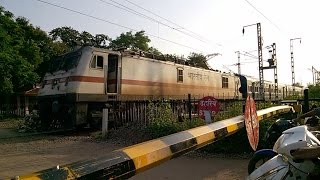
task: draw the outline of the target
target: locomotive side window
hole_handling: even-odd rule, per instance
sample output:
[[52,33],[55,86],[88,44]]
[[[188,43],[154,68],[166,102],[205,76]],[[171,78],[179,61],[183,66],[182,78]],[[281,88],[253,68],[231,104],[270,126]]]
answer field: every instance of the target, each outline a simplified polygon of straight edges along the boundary
[[94,55],[91,62],[90,67],[93,68],[99,69],[103,69],[103,58],[102,56]]
[[183,82],[183,69],[177,69],[177,82]]
[[97,56],[97,67],[95,68],[103,68],[103,57],[101,56]]
[[117,93],[118,91],[118,62],[119,56],[115,54],[109,54],[108,57],[108,67],[107,74],[108,72],[107,79],[107,93]]
[[228,78],[226,77],[222,77],[222,88],[228,88]]

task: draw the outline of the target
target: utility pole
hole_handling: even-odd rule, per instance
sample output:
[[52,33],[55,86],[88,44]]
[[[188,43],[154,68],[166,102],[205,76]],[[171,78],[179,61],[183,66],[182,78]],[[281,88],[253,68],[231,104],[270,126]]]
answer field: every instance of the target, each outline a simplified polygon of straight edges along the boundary
[[241,73],[240,60],[240,52],[238,51],[234,52],[237,53],[238,59],[238,63],[236,64],[238,67],[238,72],[239,76]]
[[292,78],[293,94],[294,96],[295,94],[295,77],[294,66],[294,62],[293,47],[293,42],[294,40],[298,40],[299,39],[300,41],[300,45],[301,43],[301,38],[293,38],[294,39],[290,39],[290,44],[291,60],[291,64]]
[[255,25],[257,26],[257,34],[258,48],[258,52],[259,68],[259,96],[261,99],[265,99],[264,92],[264,82],[263,71],[263,67],[262,50],[262,41],[261,28],[261,24],[259,23],[255,23],[257,24],[254,24],[243,26],[243,35],[244,33],[244,28],[247,27]]

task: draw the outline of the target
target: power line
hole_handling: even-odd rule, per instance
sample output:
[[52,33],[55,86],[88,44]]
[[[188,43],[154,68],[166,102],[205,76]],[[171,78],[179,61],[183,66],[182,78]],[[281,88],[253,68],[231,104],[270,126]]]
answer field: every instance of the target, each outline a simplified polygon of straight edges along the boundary
[[[65,7],[48,2],[41,0],[35,0],[37,1],[46,4],[63,9],[68,11],[82,15],[88,17],[107,23],[120,27],[134,31],[138,32],[138,30],[132,28],[119,24],[106,20],[88,14]],[[196,49],[186,45],[181,44],[177,42],[166,39],[152,34],[146,33],[144,34],[146,34],[153,37],[158,38],[164,41],[165,41],[178,45],[194,50],[198,51],[202,53],[204,53],[203,51]]]
[[135,13],[137,12],[131,11],[129,10],[116,5],[109,2],[104,1],[102,0],[98,0],[106,4],[108,4],[123,10],[137,15],[139,16],[142,14]]
[[[109,1],[113,2],[114,4],[113,4],[104,0],[98,0],[106,4],[108,4],[123,10],[136,15],[150,20],[153,21],[154,21],[163,25],[172,29],[176,29],[172,27],[161,22],[156,20],[141,13],[124,5],[114,1],[110,0]],[[119,4],[117,5],[116,5],[115,4]],[[120,5],[119,7],[118,5]]]
[[[242,61],[241,65],[242,64],[251,63],[257,63],[259,61]],[[253,58],[249,59],[243,59],[246,60],[251,60]]]
[[[106,0],[98,0],[102,2],[113,6],[126,11],[141,17],[155,22],[167,27],[174,30],[179,32],[190,37],[202,42],[206,44],[212,46],[209,43],[201,39],[190,34],[180,30],[177,28],[171,26],[155,19],[142,13],[135,10],[129,7],[117,2],[113,0],[108,0],[111,2],[116,3],[114,4],[110,3],[105,1]],[[115,5],[116,4],[118,5]],[[119,7],[120,6],[122,7]]]
[[258,12],[266,19],[272,24],[280,31],[281,31],[280,28],[267,17],[260,11],[252,4],[247,0],[245,0],[246,2]]
[[[190,30],[189,30],[186,28],[172,21],[157,14],[156,14],[153,12],[137,4],[132,2],[133,1],[125,0],[127,2],[139,8],[144,10],[144,11],[148,12],[157,17],[162,19],[163,20],[164,20],[176,26],[189,32],[197,36],[202,39],[206,40],[207,39],[198,34]],[[217,44],[218,46],[222,46],[223,45]]]
[[246,54],[243,55],[247,55],[246,56],[258,59],[258,57],[246,51],[242,51]]

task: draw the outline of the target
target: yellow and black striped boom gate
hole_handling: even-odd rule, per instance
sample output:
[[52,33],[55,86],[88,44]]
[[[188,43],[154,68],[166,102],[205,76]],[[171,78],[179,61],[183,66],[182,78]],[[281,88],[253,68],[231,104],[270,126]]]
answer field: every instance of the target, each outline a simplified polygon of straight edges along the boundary
[[[179,156],[185,153],[196,149],[223,138],[232,134],[244,127],[244,120],[243,115],[216,122],[203,126],[180,132],[170,135],[138,144],[108,153],[106,156],[89,160],[76,162],[59,167],[56,167],[38,172],[23,176],[18,176],[14,179],[32,180],[57,179],[126,179],[133,176],[138,173],[155,166],[165,161]],[[281,113],[289,112],[292,107],[290,106],[277,106],[257,111],[258,119],[262,120]]]

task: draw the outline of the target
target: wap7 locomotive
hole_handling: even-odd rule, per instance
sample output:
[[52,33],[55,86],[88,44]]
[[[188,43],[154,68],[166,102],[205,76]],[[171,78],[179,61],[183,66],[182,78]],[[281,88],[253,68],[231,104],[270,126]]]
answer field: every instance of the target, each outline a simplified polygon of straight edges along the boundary
[[117,101],[144,100],[161,98],[184,99],[188,93],[193,96],[212,95],[225,98],[236,99],[240,98],[239,91],[239,87],[246,82],[240,82],[239,77],[230,73],[226,73],[215,70],[208,70],[188,65],[183,61],[166,61],[165,58],[159,58],[141,53],[136,53],[129,51],[113,51],[106,49],[85,46],[87,47],[80,47],[71,52],[64,54],[54,61],[50,69],[45,76],[38,94],[40,117],[44,127],[48,127],[53,121],[59,121],[67,127],[72,128],[87,124],[93,112],[101,111],[108,102]]

